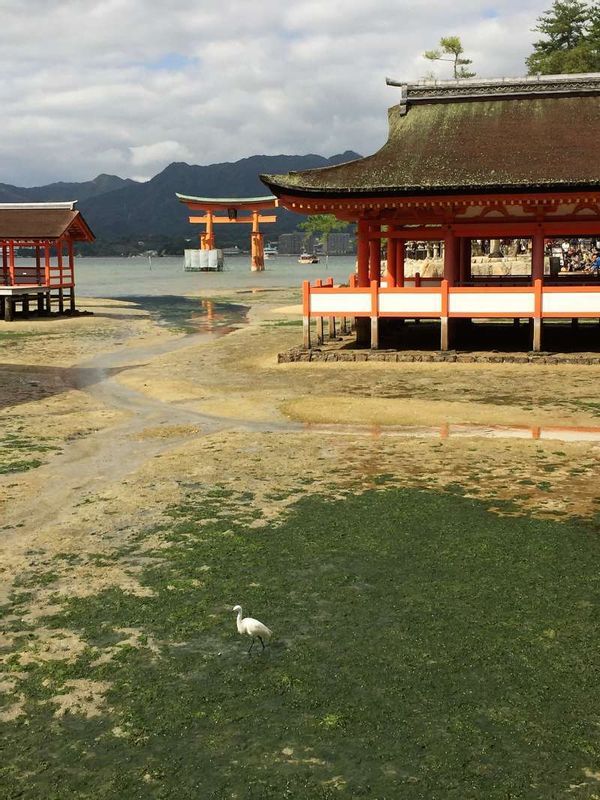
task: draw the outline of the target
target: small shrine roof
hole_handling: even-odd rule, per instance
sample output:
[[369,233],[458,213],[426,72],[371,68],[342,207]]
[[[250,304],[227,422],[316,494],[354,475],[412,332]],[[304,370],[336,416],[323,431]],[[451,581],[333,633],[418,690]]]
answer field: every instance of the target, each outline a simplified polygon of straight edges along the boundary
[[28,240],[55,240],[68,233],[73,240],[92,241],[95,237],[79,211],[75,209],[75,201],[71,202],[51,203],[0,203],[0,239]]
[[388,80],[388,85],[400,87],[400,103],[389,110],[389,134],[387,143],[374,155],[330,167],[278,175],[261,175],[263,182],[276,194],[330,197],[410,195],[511,191],[532,192],[573,189],[600,189],[600,73],[579,75],[567,75],[485,80],[478,79],[405,83]]

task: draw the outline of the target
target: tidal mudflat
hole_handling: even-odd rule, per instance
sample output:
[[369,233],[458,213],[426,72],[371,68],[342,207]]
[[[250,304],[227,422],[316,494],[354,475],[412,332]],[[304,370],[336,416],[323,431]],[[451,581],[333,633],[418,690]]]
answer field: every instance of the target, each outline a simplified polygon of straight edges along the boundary
[[[238,291],[197,301],[194,333],[181,326],[181,316],[135,300],[89,301],[94,317],[16,324],[0,336],[0,536],[2,626],[0,630],[0,795],[9,798],[335,798],[596,797],[600,790],[600,726],[597,651],[600,592],[600,536],[597,516],[600,410],[597,367],[466,364],[276,364],[276,353],[301,338],[295,291]],[[248,657],[231,609],[238,602],[275,631],[271,647]],[[501,431],[545,428],[569,431],[561,439],[517,438]],[[455,425],[470,435],[445,435]]]

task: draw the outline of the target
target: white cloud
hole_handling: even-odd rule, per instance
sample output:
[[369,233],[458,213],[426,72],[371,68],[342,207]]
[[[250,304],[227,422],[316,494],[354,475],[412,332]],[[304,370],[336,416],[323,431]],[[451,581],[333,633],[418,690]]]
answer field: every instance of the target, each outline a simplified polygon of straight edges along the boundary
[[187,158],[191,157],[189,150],[177,141],[169,140],[146,145],[142,145],[130,148],[132,165],[136,167],[145,167],[177,161],[183,161]]
[[[233,160],[257,153],[320,153],[326,155],[352,148],[366,154],[381,146],[387,135],[387,107],[397,101],[397,91],[384,86],[387,75],[400,79],[420,78],[432,67],[420,55],[443,35],[459,33],[479,75],[519,75],[532,46],[534,21],[550,4],[550,0],[499,0],[486,6],[478,0],[463,0],[449,7],[446,0],[345,0],[341,2],[318,0],[204,0],[193,5],[187,0],[170,0],[168,6],[158,0],[28,0],[25,16],[22,0],[0,0],[3,21],[0,30],[1,181],[30,186],[54,180],[85,180],[102,171],[128,176],[153,174],[175,159],[199,163]],[[444,65],[434,66],[440,78],[446,76]]]

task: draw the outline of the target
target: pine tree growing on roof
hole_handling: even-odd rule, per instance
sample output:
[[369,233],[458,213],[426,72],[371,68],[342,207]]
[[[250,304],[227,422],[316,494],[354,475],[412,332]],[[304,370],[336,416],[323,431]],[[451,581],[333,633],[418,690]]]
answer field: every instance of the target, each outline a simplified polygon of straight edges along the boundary
[[475,77],[476,73],[466,68],[471,64],[473,60],[463,57],[464,49],[460,37],[456,36],[448,36],[440,38],[439,49],[429,50],[423,54],[424,58],[433,61],[446,61],[452,63],[453,67],[453,73],[455,79]]

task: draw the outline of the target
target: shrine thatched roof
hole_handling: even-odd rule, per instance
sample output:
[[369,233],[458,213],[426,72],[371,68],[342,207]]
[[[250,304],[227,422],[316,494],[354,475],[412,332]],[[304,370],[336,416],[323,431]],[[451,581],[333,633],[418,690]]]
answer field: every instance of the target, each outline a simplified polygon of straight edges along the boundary
[[0,204],[0,239],[29,241],[36,240],[55,240],[68,234],[71,239],[83,241],[93,241],[95,237],[79,211],[75,209],[75,202],[63,202],[61,203],[12,203]]
[[274,194],[330,197],[448,194],[455,193],[600,189],[600,73],[513,79],[438,81],[404,84],[388,81],[389,85],[401,87],[401,102],[389,110],[389,134],[387,143],[374,155],[334,166],[279,175],[262,175],[261,179]]

